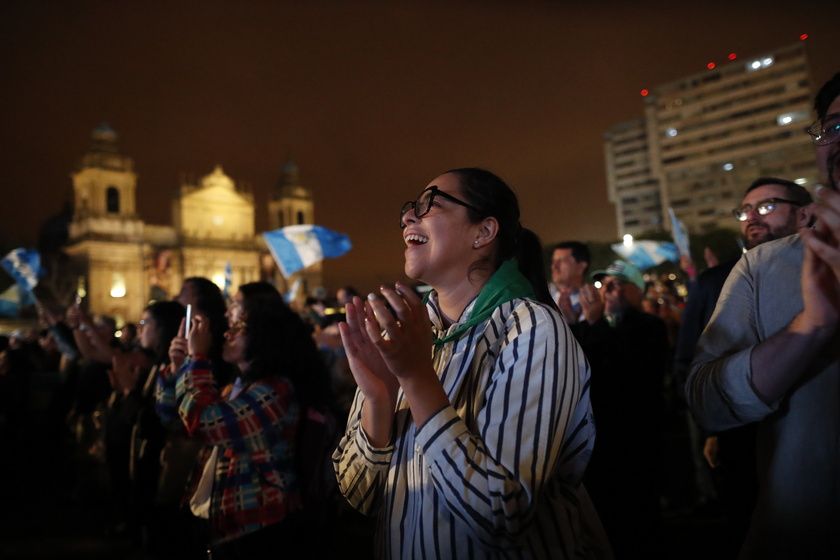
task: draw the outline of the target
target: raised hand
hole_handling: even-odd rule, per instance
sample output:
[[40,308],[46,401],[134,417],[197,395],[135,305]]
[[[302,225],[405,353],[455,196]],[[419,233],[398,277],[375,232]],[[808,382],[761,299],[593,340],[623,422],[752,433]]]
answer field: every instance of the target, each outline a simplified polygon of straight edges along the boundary
[[128,393],[136,386],[141,370],[151,367],[148,358],[141,351],[134,351],[132,352],[118,353],[113,356],[112,361],[112,369],[108,371],[108,375],[112,388],[116,391],[124,394]]
[[[431,371],[431,362],[432,332],[427,311],[421,300],[410,288],[398,283],[394,288],[382,287],[381,292],[394,311],[388,310],[384,303],[372,294],[368,296],[365,327],[369,340],[377,349],[391,372],[400,379]],[[387,336],[382,337],[382,329]]]
[[197,313],[192,319],[192,324],[188,338],[188,347],[191,355],[201,354],[206,356],[208,354],[212,344],[212,334],[210,331],[210,319]]
[[[408,287],[399,283],[394,288],[382,287],[381,291],[393,310],[389,311],[381,300],[372,295],[368,297],[365,328],[369,339],[379,352],[388,368],[397,378],[404,393],[416,426],[421,426],[433,415],[450,402],[432,365],[431,353],[432,343],[432,331],[426,309],[419,297]],[[382,336],[381,328],[387,336]]]
[[373,344],[364,329],[366,317],[363,301],[358,297],[354,297],[352,301],[346,304],[346,321],[339,324],[339,331],[351,371],[361,392],[369,400],[381,400],[385,399],[393,405],[399,385],[397,380],[389,369],[378,350]]
[[590,284],[586,284],[581,287],[580,296],[580,302],[586,321],[591,324],[597,322],[604,314],[605,306],[600,294],[596,288]]
[[800,233],[806,246],[802,274],[802,293],[804,308],[801,319],[806,320],[808,325],[819,328],[835,329],[840,319],[840,193],[821,187],[817,192],[817,201],[813,206],[813,212],[817,219],[815,228],[801,228]]
[[174,375],[176,374],[185,361],[188,351],[188,344],[187,340],[184,336],[185,332],[185,319],[182,319],[180,323],[179,329],[177,334],[171,341],[168,353],[171,364],[170,372]]
[[66,311],[65,316],[65,320],[68,325],[69,326],[74,329],[80,326],[80,307],[78,303],[76,303],[69,307]]
[[399,383],[385,363],[377,348],[373,345],[364,329],[365,317],[364,304],[360,298],[354,297],[352,302],[345,304],[346,322],[339,323],[339,330],[351,372],[365,400],[362,411],[362,427],[372,445],[383,448],[390,440]]
[[574,324],[578,322],[579,318],[579,314],[574,309],[571,299],[572,290],[564,287],[565,288],[560,288],[557,303],[560,312],[567,324]]

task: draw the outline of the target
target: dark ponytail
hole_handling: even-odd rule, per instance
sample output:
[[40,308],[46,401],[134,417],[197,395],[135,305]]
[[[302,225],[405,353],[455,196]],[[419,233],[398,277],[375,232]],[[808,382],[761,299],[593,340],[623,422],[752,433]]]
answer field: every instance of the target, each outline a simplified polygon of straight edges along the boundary
[[496,253],[491,261],[477,262],[472,269],[488,269],[491,273],[498,269],[502,262],[515,258],[521,273],[531,282],[538,300],[556,308],[556,304],[550,296],[543,263],[542,244],[538,236],[532,231],[522,227],[520,223],[520,211],[517,196],[507,183],[491,172],[478,168],[459,168],[447,172],[458,176],[463,196],[476,210],[468,209],[468,215],[473,222],[478,222],[488,216],[495,217],[500,227],[496,237],[498,243]]
[[548,283],[543,262],[543,245],[537,234],[526,228],[521,228],[517,242],[516,257],[520,273],[528,279],[534,289],[535,295],[537,300],[557,310],[557,305],[549,292]]

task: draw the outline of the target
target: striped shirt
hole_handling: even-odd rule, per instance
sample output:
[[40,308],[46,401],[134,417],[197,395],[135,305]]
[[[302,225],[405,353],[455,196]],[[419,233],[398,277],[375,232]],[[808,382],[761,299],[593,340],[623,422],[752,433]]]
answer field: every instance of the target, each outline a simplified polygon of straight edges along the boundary
[[[589,365],[566,324],[555,310],[529,299],[516,299],[499,306],[489,318],[433,352],[433,365],[451,402],[420,427],[415,428],[406,399],[399,391],[392,444],[384,448],[372,448],[360,426],[364,398],[358,391],[351,410],[347,430],[333,457],[340,489],[350,503],[362,513],[378,516],[376,544],[377,557],[398,559],[419,558],[530,558],[549,559],[611,557],[601,526],[581,481],[594,444],[595,431],[589,399]],[[434,294],[427,305],[436,337],[444,336],[458,327],[457,323],[444,330]],[[465,309],[460,321],[467,321],[476,300]]]

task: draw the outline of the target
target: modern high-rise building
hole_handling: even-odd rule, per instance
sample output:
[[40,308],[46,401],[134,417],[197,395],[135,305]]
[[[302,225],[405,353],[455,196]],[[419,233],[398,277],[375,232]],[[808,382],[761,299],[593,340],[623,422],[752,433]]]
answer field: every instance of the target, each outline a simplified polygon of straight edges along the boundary
[[720,227],[735,228],[731,213],[748,185],[757,178],[771,176],[793,180],[810,190],[818,181],[811,142],[804,130],[810,122],[812,97],[805,43],[799,43],[746,59],[730,54],[730,61],[694,75],[656,87],[645,98],[645,113],[643,118],[617,125],[604,135],[609,198],[616,206],[618,235],[630,234],[636,236],[652,230],[670,229],[667,213],[669,206],[690,231],[703,232]]
[[659,180],[652,174],[648,134],[645,119],[639,118],[615,126],[605,137],[605,152],[608,180],[609,200],[615,204],[616,214],[616,221],[620,235],[627,233],[634,235],[646,231],[659,231],[662,227],[662,211]]

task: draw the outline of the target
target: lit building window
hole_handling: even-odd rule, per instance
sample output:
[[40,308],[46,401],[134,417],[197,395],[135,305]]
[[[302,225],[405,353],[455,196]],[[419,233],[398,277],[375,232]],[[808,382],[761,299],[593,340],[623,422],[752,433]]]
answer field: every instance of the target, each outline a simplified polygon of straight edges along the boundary
[[731,171],[734,167],[735,166],[731,163],[726,163],[721,167],[726,171]]
[[757,70],[771,66],[774,62],[774,57],[766,57],[762,59],[758,59],[754,60],[747,64],[746,69],[748,71],[753,71]]
[[809,120],[810,116],[810,113],[806,111],[795,111],[781,114],[777,116],[777,126],[785,126],[792,123]]
[[114,272],[112,275],[112,279],[110,293],[111,297],[116,298],[123,298],[126,294],[126,288],[125,277],[123,273],[118,272]]

